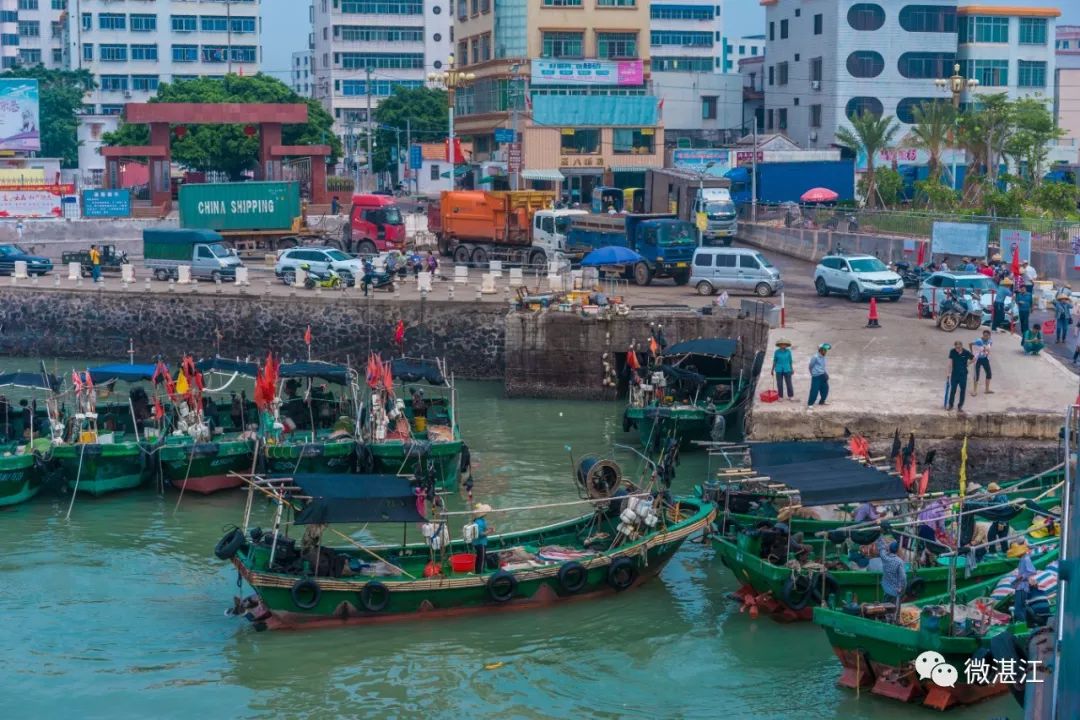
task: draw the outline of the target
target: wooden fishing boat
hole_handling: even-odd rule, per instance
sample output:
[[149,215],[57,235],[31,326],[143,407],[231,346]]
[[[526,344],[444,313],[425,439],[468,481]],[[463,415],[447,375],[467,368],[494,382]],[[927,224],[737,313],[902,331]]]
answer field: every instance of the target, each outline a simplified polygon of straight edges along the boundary
[[[47,454],[51,443],[51,433],[46,430],[51,424],[36,409],[36,403],[28,403],[25,408],[13,397],[2,394],[11,391],[26,391],[31,395],[54,392],[59,389],[60,380],[43,371],[39,373],[21,372],[0,373],[0,465],[0,507],[13,505],[28,501],[38,493],[42,485],[43,465],[43,455]],[[39,429],[46,432],[35,432],[35,426]]]
[[660,448],[670,439],[677,439],[684,448],[696,447],[696,441],[724,440],[730,430],[741,437],[742,428],[735,421],[738,414],[743,409],[764,358],[759,352],[753,371],[741,370],[735,374],[732,361],[738,349],[738,340],[722,338],[687,340],[664,350],[643,378],[638,378],[635,370],[629,389],[629,401],[623,415],[623,431],[637,430],[642,445],[648,449]]
[[167,437],[157,449],[162,473],[165,479],[176,488],[203,494],[208,494],[222,490],[241,486],[243,482],[236,474],[251,471],[255,440],[237,435],[216,438],[211,442],[200,442],[192,440],[189,436],[176,439]]
[[280,486],[253,478],[252,483],[273,496],[279,507],[277,526],[290,496],[303,498],[303,507],[296,512],[295,524],[317,529],[325,525],[345,523],[421,523],[427,543],[365,548],[343,533],[337,535],[349,544],[323,548],[321,533],[306,534],[300,545],[283,533],[235,529],[222,538],[215,551],[219,558],[231,560],[256,593],[234,607],[259,629],[339,626],[409,618],[423,619],[517,607],[533,607],[627,590],[658,574],[687,538],[706,529],[716,513],[712,505],[693,498],[671,500],[668,495],[637,491],[596,503],[594,511],[570,520],[527,531],[490,536],[486,552],[499,567],[486,567],[477,573],[472,546],[449,539],[448,514],[426,521],[414,484],[399,476],[296,476]]
[[41,474],[38,459],[33,453],[15,454],[16,446],[10,445],[0,447],[0,506],[8,506],[17,504],[27,501],[36,495],[40,489],[41,481]]
[[456,393],[455,388],[441,361],[410,358],[395,358],[387,363],[375,356],[369,359],[367,381],[370,392],[370,411],[362,428],[364,444],[359,450],[361,472],[385,474],[402,474],[419,477],[433,475],[438,490],[452,491],[457,489],[461,472],[469,468],[468,451],[460,435],[455,413]]
[[[973,703],[1008,691],[1010,686],[996,680],[996,661],[1017,661],[1017,678],[1025,674],[1021,649],[1056,610],[1057,542],[1051,540],[1032,561],[1041,572],[1038,578],[1045,607],[1037,613],[1030,599],[1025,620],[1018,622],[1011,617],[1012,601],[1009,576],[994,576],[955,591],[955,603],[948,592],[920,599],[904,609],[901,620],[907,625],[890,623],[873,605],[852,603],[842,607],[816,607],[813,613],[813,622],[822,627],[844,670],[838,682],[842,687],[867,689],[875,694],[904,702],[919,703],[941,710],[957,705]],[[915,664],[923,652],[934,652],[958,673],[954,686],[936,684],[931,667]],[[984,662],[988,670],[986,681],[969,675],[966,669],[974,667],[972,661]]]

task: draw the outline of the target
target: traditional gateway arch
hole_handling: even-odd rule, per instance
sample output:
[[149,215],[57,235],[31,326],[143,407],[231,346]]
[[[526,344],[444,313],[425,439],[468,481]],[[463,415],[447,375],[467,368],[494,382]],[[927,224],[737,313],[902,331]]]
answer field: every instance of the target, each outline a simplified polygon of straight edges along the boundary
[[107,188],[120,187],[120,161],[126,158],[144,158],[148,161],[151,204],[168,210],[171,206],[171,127],[200,124],[233,124],[250,126],[259,136],[259,162],[255,176],[261,180],[284,180],[282,165],[284,159],[294,157],[310,159],[310,202],[316,206],[329,202],[326,186],[326,159],[332,153],[329,145],[282,145],[282,125],[308,122],[308,108],[307,104],[239,103],[128,103],[124,111],[125,122],[149,125],[151,144],[144,146],[117,146],[100,148],[106,160],[105,184]]

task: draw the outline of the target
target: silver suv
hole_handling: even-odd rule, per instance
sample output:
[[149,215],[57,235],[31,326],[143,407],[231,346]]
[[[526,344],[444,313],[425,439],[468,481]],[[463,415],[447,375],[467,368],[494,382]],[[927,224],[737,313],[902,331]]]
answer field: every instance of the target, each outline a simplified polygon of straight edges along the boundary
[[884,298],[894,302],[902,298],[904,287],[902,279],[897,273],[892,271],[878,258],[868,255],[830,255],[823,258],[816,267],[814,278],[815,288],[819,296],[827,296],[831,293],[845,294],[852,302],[859,302],[870,297]]
[[354,286],[357,278],[363,277],[363,266],[362,261],[335,248],[300,247],[279,251],[275,266],[275,275],[287,285],[291,285],[295,281],[296,271],[306,263],[314,273],[324,273],[329,269],[336,271],[346,285]]

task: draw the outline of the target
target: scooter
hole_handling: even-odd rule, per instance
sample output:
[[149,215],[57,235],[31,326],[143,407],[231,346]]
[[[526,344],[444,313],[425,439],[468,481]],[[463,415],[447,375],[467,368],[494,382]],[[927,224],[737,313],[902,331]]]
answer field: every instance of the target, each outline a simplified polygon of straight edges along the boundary
[[905,288],[917,289],[921,286],[923,281],[929,274],[922,266],[913,266],[906,262],[901,261],[894,264],[894,271],[901,276]]
[[324,272],[318,272],[304,267],[306,274],[303,285],[307,289],[313,289],[317,287],[327,289],[340,289],[345,286],[339,274],[331,268]]
[[952,332],[962,325],[966,328],[972,330],[978,329],[982,326],[983,314],[980,303],[972,298],[958,298],[952,291],[946,291],[946,297],[941,304],[937,324],[939,328],[947,332]]
[[391,272],[385,271],[376,271],[372,263],[364,262],[364,274],[360,282],[366,296],[369,289],[380,289],[384,288],[390,291],[394,290],[395,283],[394,276]]

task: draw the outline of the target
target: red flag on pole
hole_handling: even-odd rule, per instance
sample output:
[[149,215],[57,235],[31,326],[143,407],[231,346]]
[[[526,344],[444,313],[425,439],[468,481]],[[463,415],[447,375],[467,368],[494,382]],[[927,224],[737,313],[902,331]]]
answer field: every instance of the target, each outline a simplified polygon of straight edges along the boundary
[[1012,248],[1011,272],[1015,279],[1021,276],[1021,266],[1019,247],[1018,243],[1013,243]]
[[926,256],[928,244],[927,242],[919,242],[917,247],[917,251],[916,264],[920,266],[926,263]]
[[308,325],[304,333],[304,341],[307,346],[310,346],[312,342],[312,336],[311,327],[312,326]]
[[632,370],[636,370],[640,369],[640,363],[638,359],[637,354],[632,347],[627,352],[626,361],[628,367]]
[[395,344],[403,348],[405,336],[405,328],[403,320],[399,320],[395,330],[394,339]]

